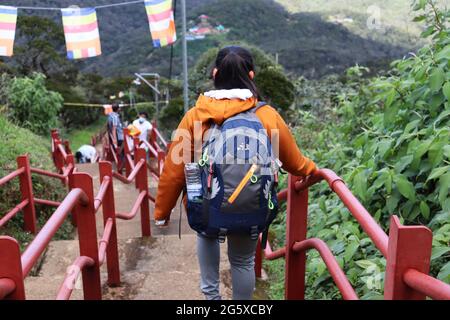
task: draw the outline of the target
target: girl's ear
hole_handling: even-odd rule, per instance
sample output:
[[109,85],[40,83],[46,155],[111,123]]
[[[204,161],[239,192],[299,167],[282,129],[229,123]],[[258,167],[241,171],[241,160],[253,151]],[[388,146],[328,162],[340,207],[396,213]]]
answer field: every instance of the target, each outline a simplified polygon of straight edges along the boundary
[[253,80],[255,76],[255,72],[254,71],[250,71],[249,73],[250,79],[252,79]]
[[216,75],[218,71],[218,69],[216,68],[214,68],[212,73],[213,79],[215,79]]

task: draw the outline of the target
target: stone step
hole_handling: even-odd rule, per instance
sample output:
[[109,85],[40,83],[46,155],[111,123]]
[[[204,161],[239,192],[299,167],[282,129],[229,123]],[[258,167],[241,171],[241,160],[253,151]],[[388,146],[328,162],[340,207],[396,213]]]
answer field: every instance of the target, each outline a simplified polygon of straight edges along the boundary
[[[199,271],[196,252],[196,235],[183,235],[181,241],[177,236],[169,235],[150,238],[135,238],[119,241],[119,259],[122,285],[115,288],[109,288],[106,284],[107,277],[106,270],[106,265],[102,266],[101,271],[103,290],[103,298],[109,300],[158,300],[162,299],[179,300],[203,299],[199,286]],[[55,241],[51,243],[46,254],[44,262],[37,277],[28,277],[25,282],[27,299],[36,300],[50,300],[55,299],[58,290],[65,277],[66,271],[78,255],[78,241]],[[222,282],[222,295],[226,298],[231,297],[229,266],[226,254],[226,247],[222,246],[221,274]],[[70,299],[76,300],[83,299],[82,288],[81,276]]]

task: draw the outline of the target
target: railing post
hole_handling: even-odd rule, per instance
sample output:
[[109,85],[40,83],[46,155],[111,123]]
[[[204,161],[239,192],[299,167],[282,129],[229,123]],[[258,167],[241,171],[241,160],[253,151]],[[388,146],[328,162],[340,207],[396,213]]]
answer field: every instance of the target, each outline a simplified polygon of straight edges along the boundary
[[[155,150],[158,151],[157,139],[156,126],[156,121],[153,121],[152,124],[152,129],[150,133],[150,145],[152,145]],[[150,154],[150,157],[154,156]]]
[[255,258],[255,264],[254,268],[255,270],[255,274],[256,278],[261,278],[262,276],[262,255],[261,238],[259,238],[257,244]]
[[124,144],[125,166],[126,176],[129,176],[132,170],[132,169],[128,161],[128,155],[131,155],[129,142],[128,139],[130,137],[128,128],[124,128]]
[[[141,148],[140,143],[140,139],[138,137],[134,137],[133,139],[133,143],[134,149],[135,151],[140,148]],[[135,179],[135,186],[137,190],[139,188],[138,183],[138,179]],[[136,157],[136,152],[135,154],[135,166],[138,162],[138,161]],[[147,158],[146,159],[147,161]]]
[[102,205],[104,226],[110,218],[113,222],[112,230],[106,252],[108,276],[108,284],[111,286],[120,286],[120,277],[119,260],[118,247],[117,232],[116,219],[115,204],[113,183],[112,164],[109,162],[102,162],[99,163],[100,179],[100,186],[105,177],[110,177],[109,186],[105,194]]
[[74,172],[75,166],[75,159],[73,154],[68,154],[66,163],[68,164],[66,165],[72,165],[72,169],[71,170],[68,174],[68,176],[65,182],[63,183],[69,187],[69,191],[70,189],[69,182],[69,178],[72,173]]
[[[74,183],[73,174],[74,176],[73,170],[68,176],[68,187],[69,193],[74,187]],[[76,210],[73,210],[71,213],[71,221],[73,226],[77,227],[77,214]]]
[[28,200],[28,204],[24,207],[23,211],[24,215],[24,229],[34,234],[37,232],[36,225],[36,219],[34,199],[32,182],[30,166],[29,156],[27,155],[17,157],[17,163],[19,168],[23,168],[26,170],[19,177],[21,197],[21,200]]
[[64,147],[66,151],[66,152],[68,155],[72,154],[72,150],[71,150],[69,141],[65,140],[64,143]]
[[94,202],[93,186],[92,177],[85,173],[75,173],[72,178],[73,180],[73,187],[82,189],[88,197],[89,201],[87,205],[78,204],[74,210],[77,217],[78,231],[80,252],[80,256],[87,256],[94,260],[94,266],[86,268],[82,271],[83,286],[84,296],[85,300],[101,300],[102,296],[99,263],[99,258],[97,236]]
[[286,246],[285,279],[285,298],[288,300],[303,300],[305,292],[305,279],[306,257],[306,251],[294,252],[292,248],[295,242],[306,240],[307,230],[308,196],[308,189],[298,192],[295,189],[295,183],[299,178],[289,174],[288,181],[287,208]]
[[56,129],[52,129],[54,130],[51,130],[51,149],[52,157],[54,164],[58,171],[59,173],[59,160],[57,156],[57,148],[56,141],[58,137],[58,133]]
[[428,274],[430,266],[430,260],[432,245],[432,234],[431,230],[423,226],[402,226],[397,216],[391,216],[388,250],[386,262],[385,285],[384,299],[389,300],[423,300],[426,298],[424,294],[418,292],[406,285],[403,279],[404,273],[409,269],[415,269],[420,272]]
[[141,222],[142,236],[151,236],[150,219],[150,213],[148,192],[148,182],[146,158],[146,154],[145,149],[137,148],[135,151],[135,155],[136,163],[143,159],[145,162],[136,177],[136,181],[139,192],[146,191],[146,196],[142,202],[140,210],[141,212]]
[[6,236],[0,236],[0,278],[7,278],[12,280],[15,284],[15,290],[5,298],[8,300],[25,300],[25,293],[22,269],[20,248],[18,242],[13,238]]

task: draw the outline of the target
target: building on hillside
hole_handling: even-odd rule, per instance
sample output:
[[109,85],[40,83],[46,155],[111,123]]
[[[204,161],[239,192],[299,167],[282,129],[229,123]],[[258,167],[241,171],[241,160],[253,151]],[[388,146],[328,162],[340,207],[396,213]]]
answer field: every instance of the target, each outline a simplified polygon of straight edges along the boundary
[[187,40],[192,41],[197,40],[201,40],[206,38],[206,36],[213,35],[228,33],[230,30],[225,28],[222,24],[217,23],[213,22],[213,19],[208,16],[204,14],[198,17],[195,25],[189,29],[187,36]]

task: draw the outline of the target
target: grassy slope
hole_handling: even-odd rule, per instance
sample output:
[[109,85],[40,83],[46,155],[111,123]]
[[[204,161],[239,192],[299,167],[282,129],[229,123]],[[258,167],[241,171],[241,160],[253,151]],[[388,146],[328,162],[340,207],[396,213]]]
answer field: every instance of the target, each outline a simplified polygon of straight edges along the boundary
[[91,143],[91,138],[101,130],[105,126],[106,122],[106,117],[101,116],[99,120],[96,122],[80,129],[76,129],[63,134],[65,140],[69,140],[72,151],[74,152],[83,145]]
[[[50,140],[36,135],[9,122],[0,114],[0,177],[4,176],[16,169],[16,157],[28,153],[30,157],[31,166],[40,168],[54,172],[54,166],[51,159],[50,150]],[[35,197],[44,199],[59,200],[63,198],[65,191],[60,182],[33,175],[33,189]],[[0,188],[0,218],[2,216],[20,202],[20,193],[17,178]],[[22,231],[22,213],[19,213],[16,217],[7,224],[4,228],[0,228],[0,235],[9,235],[18,239],[22,246],[31,240],[32,236]],[[36,206],[40,227],[44,224],[53,210],[39,206]],[[72,231],[72,227],[69,223],[65,223],[57,234],[56,238],[69,238]]]

